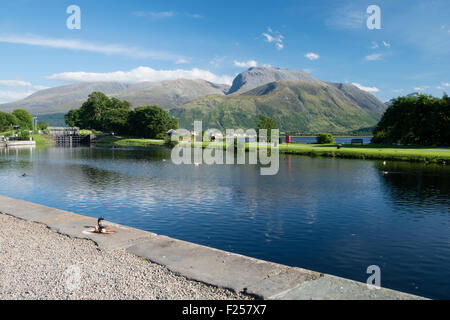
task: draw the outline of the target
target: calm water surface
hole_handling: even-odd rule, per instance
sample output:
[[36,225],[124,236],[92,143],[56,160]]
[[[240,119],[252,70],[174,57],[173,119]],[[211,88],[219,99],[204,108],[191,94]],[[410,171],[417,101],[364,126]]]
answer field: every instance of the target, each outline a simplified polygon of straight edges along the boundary
[[277,176],[261,176],[257,165],[225,166],[177,166],[171,163],[169,150],[162,148],[139,150],[119,150],[87,148],[46,148],[38,150],[12,150],[0,149],[0,194],[95,217],[103,216],[108,220],[181,239],[279,263],[306,268],[365,282],[368,276],[365,271],[369,265],[380,265],[382,286],[433,298],[450,298],[450,167],[392,162],[383,167],[382,162],[338,159],[312,158],[280,154],[280,170]]

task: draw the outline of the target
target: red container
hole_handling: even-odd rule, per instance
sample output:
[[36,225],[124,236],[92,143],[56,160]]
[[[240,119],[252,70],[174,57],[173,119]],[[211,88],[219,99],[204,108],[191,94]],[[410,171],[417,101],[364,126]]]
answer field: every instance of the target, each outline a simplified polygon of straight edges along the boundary
[[291,143],[291,136],[286,136],[286,143]]

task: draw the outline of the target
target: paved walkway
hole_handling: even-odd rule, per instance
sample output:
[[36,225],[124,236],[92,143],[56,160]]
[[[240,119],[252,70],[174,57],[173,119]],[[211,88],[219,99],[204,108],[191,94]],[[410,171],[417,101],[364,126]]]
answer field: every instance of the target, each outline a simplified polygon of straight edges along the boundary
[[123,249],[107,251],[100,251],[92,241],[67,237],[50,230],[44,225],[22,220],[8,215],[0,214],[0,299],[245,299],[245,296],[190,280],[175,274],[164,267],[147,261],[127,252]]

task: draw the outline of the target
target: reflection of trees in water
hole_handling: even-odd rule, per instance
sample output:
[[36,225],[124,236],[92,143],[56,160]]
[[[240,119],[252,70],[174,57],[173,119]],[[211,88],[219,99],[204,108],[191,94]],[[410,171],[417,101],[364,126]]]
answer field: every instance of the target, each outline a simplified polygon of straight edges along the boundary
[[450,189],[450,168],[441,165],[403,162],[386,162],[385,166],[381,160],[374,163],[375,168],[379,171],[385,186],[393,201],[399,204],[407,204],[413,202],[417,202],[423,205],[441,206],[442,204],[448,208]]
[[35,150],[30,147],[22,148],[16,147],[18,148],[0,148],[0,168],[7,167],[11,165],[11,161],[14,161],[14,169],[18,171],[21,174],[25,173],[29,174],[33,168],[33,153]]

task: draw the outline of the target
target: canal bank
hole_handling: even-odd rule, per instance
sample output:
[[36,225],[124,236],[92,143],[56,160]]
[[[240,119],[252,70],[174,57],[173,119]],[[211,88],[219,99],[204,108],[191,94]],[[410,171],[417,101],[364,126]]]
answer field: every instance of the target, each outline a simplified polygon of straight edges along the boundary
[[[366,284],[300,268],[291,267],[252,258],[171,238],[109,222],[104,223],[114,228],[116,232],[110,235],[96,234],[89,231],[97,224],[97,219],[28,202],[0,196],[0,213],[5,214],[28,221],[39,223],[58,233],[74,239],[82,239],[94,241],[102,252],[114,252],[121,250],[165,267],[175,274],[191,280],[219,288],[230,290],[239,295],[234,298],[242,298],[239,294],[247,295],[263,299],[422,299],[415,296],[387,289],[369,289]],[[2,239],[3,245],[8,244],[8,238]],[[45,242],[45,238],[35,240]],[[15,230],[9,230],[12,234]]]
[[[423,147],[401,146],[374,145],[370,144],[360,145],[343,145],[339,149],[337,144],[318,145],[320,144],[304,144],[295,143],[291,144],[283,144],[279,145],[279,152],[282,154],[290,154],[314,157],[320,157],[350,159],[373,160],[407,161],[413,162],[436,163],[446,165],[450,164],[450,148],[446,147]],[[164,140],[127,138],[107,136],[97,138],[92,141],[95,146],[110,148],[143,148],[157,146],[165,146]],[[219,144],[212,142],[202,142],[202,148],[206,148],[208,145]],[[245,150],[249,151],[249,146],[247,142]],[[192,143],[184,143],[187,145],[195,145]]]

